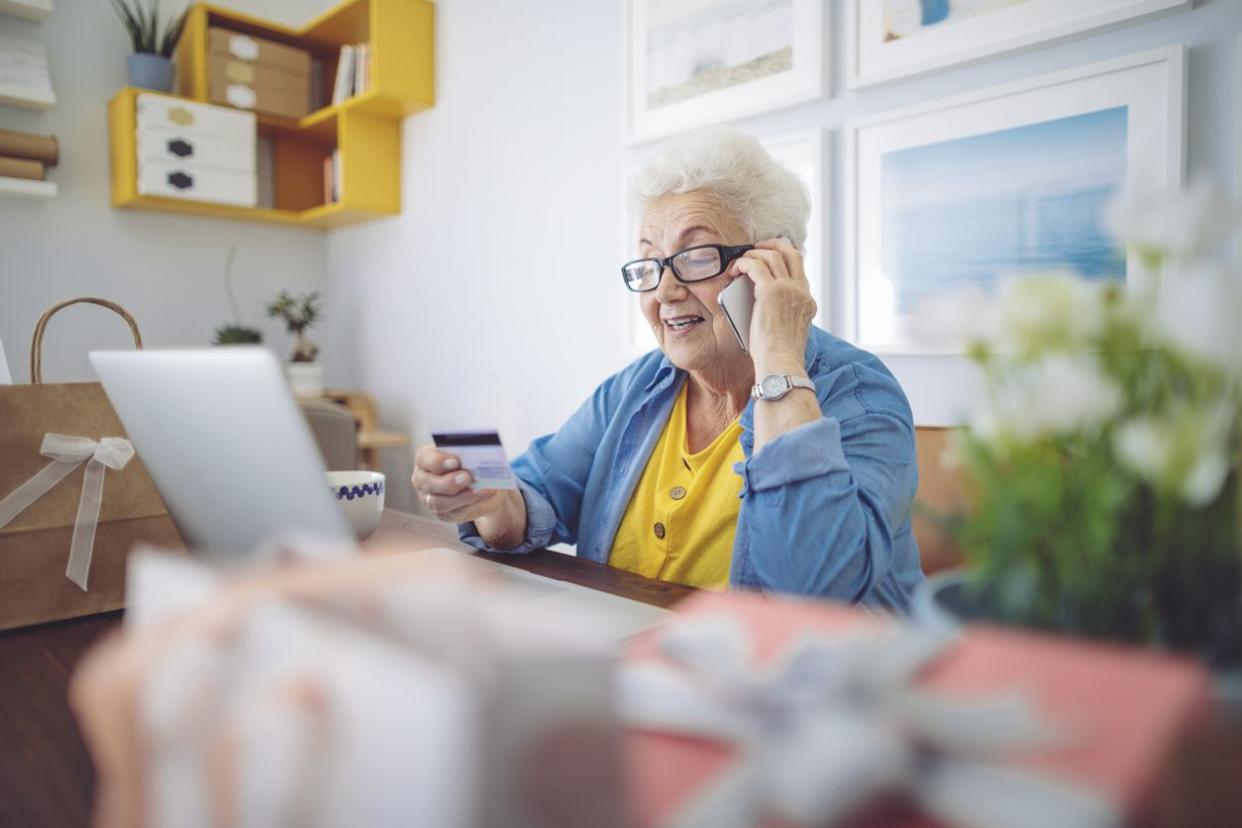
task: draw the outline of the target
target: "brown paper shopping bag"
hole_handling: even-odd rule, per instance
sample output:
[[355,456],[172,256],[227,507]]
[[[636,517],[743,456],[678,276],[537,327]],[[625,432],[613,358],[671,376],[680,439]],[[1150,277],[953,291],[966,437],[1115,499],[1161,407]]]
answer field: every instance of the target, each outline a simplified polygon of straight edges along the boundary
[[[43,384],[41,374],[41,344],[49,318],[65,306],[83,302],[104,306],[121,315],[130,326],[136,347],[143,347],[136,321],[120,306],[99,298],[82,298],[65,301],[49,309],[36,324],[31,351],[31,385],[0,386],[0,527],[0,630],[116,609],[124,605],[125,558],[135,543],[144,542],[170,548],[184,548],[161,499],[140,460],[134,455],[118,418],[99,383]],[[93,511],[98,503],[98,519],[91,534]]]

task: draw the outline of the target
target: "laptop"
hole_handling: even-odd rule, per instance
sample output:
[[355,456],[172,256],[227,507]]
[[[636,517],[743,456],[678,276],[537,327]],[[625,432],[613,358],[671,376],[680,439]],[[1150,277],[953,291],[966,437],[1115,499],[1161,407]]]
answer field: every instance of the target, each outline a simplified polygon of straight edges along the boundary
[[265,348],[234,346],[193,350],[91,352],[88,358],[188,547],[220,554],[247,552],[270,540],[299,533],[312,533],[330,542],[352,542],[352,534],[330,493],[313,436],[286,385],[276,358]]
[[[94,351],[88,356],[111,402],[187,545],[197,554],[208,554],[223,562],[237,562],[271,540],[309,534],[330,543],[354,544],[353,536],[324,479],[325,470],[309,428],[285,382],[280,365],[272,353],[263,347],[230,346],[188,350]],[[553,600],[570,605],[587,604],[614,614],[617,640],[653,625],[666,615],[665,610],[488,561],[507,582],[524,584],[532,599]]]

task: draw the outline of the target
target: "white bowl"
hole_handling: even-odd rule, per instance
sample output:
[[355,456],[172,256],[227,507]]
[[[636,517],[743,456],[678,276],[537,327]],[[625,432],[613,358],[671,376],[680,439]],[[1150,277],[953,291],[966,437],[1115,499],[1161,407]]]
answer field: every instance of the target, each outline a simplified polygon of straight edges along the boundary
[[379,526],[383,510],[384,498],[385,476],[379,472],[359,470],[355,471],[326,471],[326,478],[334,497],[358,540],[365,540]]

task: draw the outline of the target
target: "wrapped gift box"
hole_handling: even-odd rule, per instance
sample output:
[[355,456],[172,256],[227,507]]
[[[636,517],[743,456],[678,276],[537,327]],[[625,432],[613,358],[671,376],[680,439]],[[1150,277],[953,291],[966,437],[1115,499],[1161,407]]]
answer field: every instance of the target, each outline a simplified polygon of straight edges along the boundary
[[[1007,630],[970,628],[918,672],[916,688],[968,701],[1020,690],[1033,701],[1033,714],[1071,734],[1065,744],[1017,753],[1005,762],[1017,771],[1032,771],[1095,793],[1115,807],[1122,823],[1183,825],[1190,810],[1210,818],[1230,805],[1218,798],[1193,805],[1193,792],[1168,788],[1206,783],[1206,778],[1187,779],[1186,746],[1202,742],[1214,719],[1211,679],[1196,662],[1140,651]],[[677,825],[677,815],[694,796],[739,760],[739,751],[728,744],[684,734],[631,728],[627,736],[627,765],[637,826]],[[703,594],[677,607],[680,619],[699,619],[727,614],[750,633],[757,670],[767,666],[794,640],[809,633],[832,636],[891,623],[860,610],[822,603],[771,599],[753,594]],[[941,824],[907,806],[889,802],[866,808],[847,824],[857,826],[936,826]],[[629,664],[667,663],[660,648],[660,631],[635,639],[626,655]]]
[[505,581],[458,550],[372,550],[376,558],[342,557],[349,552],[324,547],[302,565],[288,559],[303,554],[284,547],[280,567],[225,576],[194,562],[140,549],[131,560],[128,588],[131,602],[123,634],[104,640],[79,666],[70,695],[102,778],[94,822],[97,826],[341,825],[538,828],[584,825],[621,828],[625,823],[619,734],[612,712],[614,650],[602,644],[606,620],[585,609],[555,611],[540,605],[528,588]]

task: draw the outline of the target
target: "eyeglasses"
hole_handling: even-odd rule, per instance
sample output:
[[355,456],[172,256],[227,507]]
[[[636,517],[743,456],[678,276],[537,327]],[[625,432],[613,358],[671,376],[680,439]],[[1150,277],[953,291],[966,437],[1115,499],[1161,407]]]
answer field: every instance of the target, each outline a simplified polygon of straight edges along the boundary
[[655,258],[637,259],[624,264],[621,269],[624,282],[629,291],[646,292],[657,288],[664,269],[670,266],[675,277],[684,284],[710,279],[723,273],[733,261],[755,246],[750,244],[733,246],[716,244],[707,244],[684,249],[665,259]]

